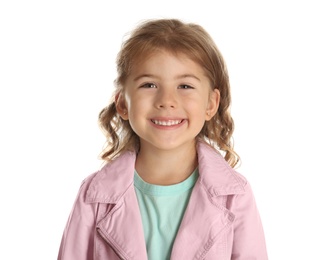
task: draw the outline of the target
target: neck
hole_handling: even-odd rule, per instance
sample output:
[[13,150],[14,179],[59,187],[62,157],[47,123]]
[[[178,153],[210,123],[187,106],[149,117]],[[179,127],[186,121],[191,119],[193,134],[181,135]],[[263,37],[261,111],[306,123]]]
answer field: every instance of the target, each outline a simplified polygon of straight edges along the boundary
[[147,182],[152,184],[161,185],[170,185],[182,182],[190,176],[197,166],[197,159],[196,146],[195,144],[192,146],[184,147],[179,149],[166,151],[141,148],[138,154],[135,165],[136,170],[142,179]]

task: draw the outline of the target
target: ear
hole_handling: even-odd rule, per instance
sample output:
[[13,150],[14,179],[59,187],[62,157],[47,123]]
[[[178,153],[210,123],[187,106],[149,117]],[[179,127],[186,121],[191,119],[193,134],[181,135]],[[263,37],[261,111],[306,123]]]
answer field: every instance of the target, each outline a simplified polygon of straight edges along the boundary
[[209,101],[207,106],[205,119],[206,121],[210,121],[212,118],[217,112],[219,106],[220,98],[220,93],[218,89],[213,89],[215,90],[211,90],[209,97]]
[[118,92],[115,96],[115,99],[116,109],[120,117],[125,120],[128,120],[128,110],[126,104],[126,102],[124,96],[122,92]]

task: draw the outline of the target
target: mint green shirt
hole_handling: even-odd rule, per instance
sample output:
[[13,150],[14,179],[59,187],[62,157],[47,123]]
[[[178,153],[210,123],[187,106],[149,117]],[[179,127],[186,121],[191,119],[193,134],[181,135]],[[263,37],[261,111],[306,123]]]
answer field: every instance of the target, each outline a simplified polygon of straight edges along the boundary
[[146,244],[148,260],[159,260],[170,259],[173,244],[182,219],[190,197],[192,189],[196,182],[198,177],[198,169],[196,169],[186,180],[178,184],[165,186],[151,184],[147,183],[135,172],[134,177],[134,184],[141,214]]

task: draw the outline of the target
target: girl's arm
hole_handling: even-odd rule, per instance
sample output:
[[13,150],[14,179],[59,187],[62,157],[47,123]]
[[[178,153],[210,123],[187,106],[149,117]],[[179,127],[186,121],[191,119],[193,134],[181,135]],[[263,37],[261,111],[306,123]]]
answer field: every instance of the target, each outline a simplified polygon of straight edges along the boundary
[[233,201],[233,210],[236,217],[235,219],[233,246],[231,260],[243,260],[247,259],[254,260],[266,260],[268,259],[265,240],[264,233],[261,221],[254,197],[249,183],[247,183],[245,188],[246,192],[243,194],[236,195]]
[[84,181],[81,186],[76,199],[63,234],[58,256],[57,260],[75,260],[73,259],[89,260],[93,259],[93,256],[95,221],[96,204],[84,203],[85,194],[90,181]]

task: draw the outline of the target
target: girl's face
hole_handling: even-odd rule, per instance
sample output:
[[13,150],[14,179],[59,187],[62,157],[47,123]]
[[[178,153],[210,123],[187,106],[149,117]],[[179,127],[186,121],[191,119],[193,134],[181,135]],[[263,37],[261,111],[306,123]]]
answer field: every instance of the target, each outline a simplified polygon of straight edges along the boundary
[[177,56],[166,51],[158,51],[146,58],[137,62],[125,83],[124,92],[119,95],[117,101],[117,111],[124,120],[128,120],[133,130],[140,137],[140,142],[141,152],[147,149],[165,150],[165,151],[195,146],[195,139],[201,130],[206,120],[210,120],[217,111],[219,102],[219,91],[211,89],[210,82],[201,66],[196,63],[183,54]]

